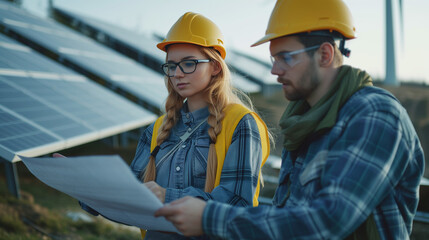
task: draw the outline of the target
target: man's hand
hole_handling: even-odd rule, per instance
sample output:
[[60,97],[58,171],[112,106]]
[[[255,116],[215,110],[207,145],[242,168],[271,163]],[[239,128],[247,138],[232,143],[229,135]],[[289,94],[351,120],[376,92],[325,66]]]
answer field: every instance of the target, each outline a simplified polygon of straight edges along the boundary
[[155,217],[163,216],[169,221],[173,223],[176,228],[186,236],[198,236],[203,235],[202,222],[202,217],[206,202],[199,199],[187,196],[172,202],[159,209],[155,213]]
[[153,181],[148,182],[144,183],[145,186],[154,193],[154,194],[163,204],[165,201],[165,199],[166,189],[160,186],[155,182]]

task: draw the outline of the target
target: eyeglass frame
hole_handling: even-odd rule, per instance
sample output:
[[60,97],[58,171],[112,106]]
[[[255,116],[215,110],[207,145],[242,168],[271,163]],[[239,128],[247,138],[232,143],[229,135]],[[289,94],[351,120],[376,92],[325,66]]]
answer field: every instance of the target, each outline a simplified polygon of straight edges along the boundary
[[[274,66],[275,62],[281,62],[283,63],[290,68],[294,67],[296,65],[302,61],[297,60],[295,63],[291,64],[287,63],[286,59],[285,61],[286,56],[290,57],[292,59],[293,56],[301,53],[313,50],[320,48],[321,45],[316,45],[314,46],[313,46],[297,50],[289,52],[283,51],[285,52],[280,52],[274,55],[275,56],[270,56],[270,60]],[[276,56],[278,59],[281,54],[281,60],[282,61],[276,60]]]
[[[175,75],[174,73],[177,69],[178,66],[184,74],[190,74],[196,71],[196,70],[198,63],[207,63],[211,61],[210,59],[185,59],[175,63],[177,62],[168,62],[161,65],[161,68],[165,76],[166,75],[168,77],[174,77]],[[189,72],[185,72],[181,65],[180,64],[187,61],[191,61],[195,63],[195,67],[193,71]],[[173,73],[174,74],[168,74],[163,68],[170,64],[174,64],[175,66]]]

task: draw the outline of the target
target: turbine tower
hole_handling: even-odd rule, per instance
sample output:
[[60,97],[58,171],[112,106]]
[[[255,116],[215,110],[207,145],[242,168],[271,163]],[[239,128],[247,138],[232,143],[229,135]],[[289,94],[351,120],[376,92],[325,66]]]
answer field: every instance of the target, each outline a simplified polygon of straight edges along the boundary
[[[386,0],[386,7],[385,5],[386,13],[386,67],[385,80],[383,84],[396,86],[400,85],[398,79],[397,81],[396,72],[395,49],[393,15],[393,11],[392,4],[393,0]],[[399,0],[399,6],[401,26],[401,31],[403,25],[402,4],[402,0]]]

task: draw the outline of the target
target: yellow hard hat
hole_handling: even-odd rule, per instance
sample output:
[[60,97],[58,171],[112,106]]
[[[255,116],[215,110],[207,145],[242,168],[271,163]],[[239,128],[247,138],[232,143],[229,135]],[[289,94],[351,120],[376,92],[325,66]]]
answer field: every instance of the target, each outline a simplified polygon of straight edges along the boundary
[[222,58],[225,59],[226,51],[224,45],[223,36],[219,28],[209,19],[200,14],[191,12],[187,12],[172,26],[168,33],[166,37],[161,43],[157,44],[158,48],[163,51],[166,51],[166,46],[171,44],[178,43],[187,43],[194,44],[205,47],[212,47],[219,52]]
[[278,0],[274,8],[269,21],[265,36],[251,46],[256,46],[276,38],[298,33],[310,32],[324,30],[333,31],[337,31],[347,39],[351,39],[355,38],[355,29],[351,13],[345,3],[341,0]]

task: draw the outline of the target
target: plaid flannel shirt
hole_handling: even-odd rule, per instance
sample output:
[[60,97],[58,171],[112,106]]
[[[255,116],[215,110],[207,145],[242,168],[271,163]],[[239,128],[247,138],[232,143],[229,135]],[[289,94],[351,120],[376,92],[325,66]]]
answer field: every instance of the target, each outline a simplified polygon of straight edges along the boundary
[[424,170],[424,156],[419,140],[406,111],[391,94],[377,87],[366,87],[355,93],[340,110],[336,124],[328,131],[317,136],[310,137],[300,149],[293,152],[283,151],[279,185],[273,200],[274,206],[260,206],[256,208],[243,208],[228,206],[212,201],[208,202],[203,214],[203,229],[209,236],[226,239],[344,239],[354,231],[372,214],[381,239],[408,239],[411,232],[413,218],[417,208],[419,183]]

